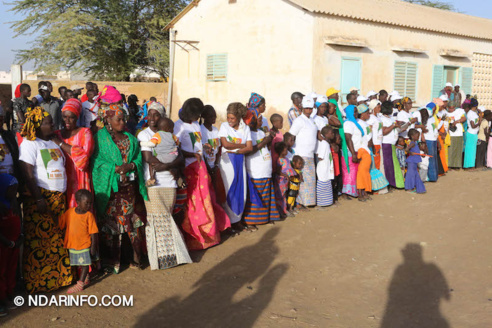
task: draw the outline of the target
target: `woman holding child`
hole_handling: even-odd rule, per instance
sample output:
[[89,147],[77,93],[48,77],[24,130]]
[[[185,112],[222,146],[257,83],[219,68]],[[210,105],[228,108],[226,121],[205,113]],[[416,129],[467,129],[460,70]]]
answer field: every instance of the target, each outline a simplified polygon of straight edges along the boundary
[[95,202],[99,228],[103,238],[102,247],[106,247],[106,251],[110,266],[115,274],[119,273],[121,265],[123,243],[129,240],[133,250],[133,256],[129,263],[131,267],[141,268],[144,242],[143,229],[145,217],[145,208],[142,198],[148,200],[143,173],[142,158],[137,138],[125,131],[126,113],[122,106],[117,104],[101,106],[100,110],[105,126],[95,135],[95,148],[92,160],[93,169],[92,173],[94,181]]
[[20,158],[21,168],[25,177],[28,194],[24,200],[24,227],[25,235],[23,267],[26,290],[30,293],[53,291],[61,287],[69,285],[73,282],[68,253],[63,244],[63,235],[57,224],[59,217],[65,212],[66,206],[65,192],[67,187],[67,179],[65,167],[65,157],[57,144],[51,140],[54,132],[52,117],[40,107],[29,108],[25,116],[26,121],[21,133],[24,140],[20,148]]
[[[155,184],[147,187],[147,191],[149,200],[145,202],[147,213],[147,224],[145,229],[147,248],[151,270],[170,268],[185,263],[192,263],[187,250],[184,240],[176,224],[173,219],[172,214],[176,198],[176,182],[173,176],[169,170],[173,168],[176,169],[183,164],[183,156],[178,156],[172,163],[162,163],[157,160],[153,153],[151,148],[145,147],[141,147],[142,154],[144,162],[143,164],[144,176],[146,181],[150,179],[150,172],[149,167],[152,166],[155,172]],[[158,130],[158,124],[159,120],[165,117],[165,109],[163,105],[157,102],[152,102],[148,109],[148,127],[139,133],[137,138],[141,142],[148,142]]]

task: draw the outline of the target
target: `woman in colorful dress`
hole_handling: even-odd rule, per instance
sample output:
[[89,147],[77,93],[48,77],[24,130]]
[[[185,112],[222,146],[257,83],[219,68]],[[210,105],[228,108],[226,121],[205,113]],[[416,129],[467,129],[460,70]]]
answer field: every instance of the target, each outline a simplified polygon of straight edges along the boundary
[[245,228],[241,221],[246,202],[247,194],[247,176],[244,158],[244,154],[251,152],[253,148],[250,128],[243,120],[248,112],[246,107],[240,103],[230,103],[227,109],[227,122],[222,123],[219,132],[219,136],[222,148],[222,154],[219,166],[226,193],[226,202],[224,206],[229,218],[234,231],[240,231]]
[[270,131],[268,120],[263,114],[265,113],[266,109],[266,102],[265,98],[260,95],[256,93],[251,93],[251,95],[247,106],[248,110],[250,110],[254,111],[259,120],[258,129],[260,129],[266,134]]
[[249,196],[244,213],[244,220],[250,231],[257,231],[256,225],[266,224],[270,222],[280,220],[280,215],[275,202],[275,194],[272,176],[272,158],[271,153],[268,147],[273,140],[274,132],[266,134],[260,127],[262,120],[252,109],[249,114],[244,122],[250,126],[253,147],[253,151],[246,155],[246,168],[249,178],[248,184]]
[[53,120],[48,113],[39,106],[28,110],[25,116],[26,121],[21,133],[24,139],[20,147],[20,158],[21,168],[25,177],[28,194],[23,202],[25,239],[23,255],[23,266],[26,289],[29,293],[44,292],[50,292],[73,283],[68,251],[64,248],[63,233],[58,226],[58,219],[66,211],[66,195],[67,179],[65,165],[65,158],[59,146],[51,140],[53,133]]
[[313,111],[314,105],[314,99],[307,97],[302,100],[303,114],[295,119],[289,132],[296,137],[294,148],[295,154],[301,156],[304,160],[305,164],[302,172],[303,180],[301,183],[298,198],[298,202],[303,208],[316,205],[316,175],[314,159],[314,155],[318,142],[318,129],[315,123],[310,117]]
[[184,102],[181,113],[181,118],[176,123],[174,127],[174,133],[180,142],[180,147],[185,159],[185,174],[187,182],[187,205],[184,219],[182,224],[182,228],[185,233],[185,240],[189,250],[197,250],[206,249],[220,243],[220,232],[229,228],[230,224],[229,220],[224,210],[216,203],[216,198],[211,179],[208,173],[207,168],[202,156],[205,146],[205,151],[210,152],[211,149],[206,145],[202,144],[201,128],[198,122],[202,114],[204,107],[203,102],[197,98],[191,98]]
[[396,188],[404,188],[404,181],[399,162],[396,156],[396,148],[395,146],[398,139],[398,128],[400,127],[393,116],[393,104],[390,102],[386,102],[382,104],[381,115],[382,113],[381,120],[383,124],[383,131],[382,148],[384,172],[385,176],[388,181],[390,186]]
[[53,140],[64,152],[66,159],[67,187],[67,203],[70,208],[77,206],[75,199],[75,193],[80,189],[84,189],[92,191],[92,186],[91,173],[89,169],[90,157],[92,156],[94,145],[92,134],[89,128],[77,127],[77,121],[80,115],[82,108],[82,103],[77,99],[73,98],[66,101],[62,109],[63,129],[55,133]]
[[464,159],[463,168],[468,169],[475,170],[476,155],[478,138],[478,133],[480,125],[484,117],[478,114],[478,101],[473,98],[470,104],[470,109],[467,114],[467,122],[468,128],[466,134],[466,138],[464,154]]
[[[173,176],[169,170],[173,168],[177,168],[184,163],[183,156],[178,156],[174,162],[170,163],[161,163],[153,154],[151,148],[143,147],[141,149],[144,162],[143,166],[145,181],[150,179],[149,165],[153,167],[155,172],[155,185],[147,187],[147,191],[149,200],[145,202],[147,213],[147,223],[145,227],[147,250],[151,269],[153,270],[170,268],[181,264],[192,263],[183,238],[172,216],[176,198],[176,182]],[[157,102],[154,102],[149,105],[147,119],[148,117],[148,127],[138,134],[138,141],[143,142],[150,141],[153,136],[158,130],[158,120],[165,116],[165,110],[163,105]]]
[[119,274],[124,257],[122,253],[123,243],[129,241],[133,250],[133,255],[129,261],[131,267],[142,268],[142,257],[144,250],[145,205],[142,199],[148,200],[147,191],[143,174],[142,156],[138,141],[134,136],[124,131],[126,122],[125,110],[120,105],[112,104],[108,106],[102,106],[103,121],[105,125],[95,136],[95,147],[92,159],[92,174],[94,181],[95,205],[100,233],[102,237],[101,248],[105,253],[109,270],[116,274]]

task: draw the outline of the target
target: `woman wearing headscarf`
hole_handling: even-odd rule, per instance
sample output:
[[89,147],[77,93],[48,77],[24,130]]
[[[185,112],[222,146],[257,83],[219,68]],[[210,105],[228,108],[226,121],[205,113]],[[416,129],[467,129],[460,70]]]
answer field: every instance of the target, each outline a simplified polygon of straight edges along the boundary
[[[169,170],[173,168],[177,168],[184,163],[183,157],[179,155],[173,163],[162,163],[154,156],[151,148],[141,147],[144,163],[143,167],[145,180],[146,182],[150,177],[149,166],[152,166],[155,172],[155,185],[147,187],[147,191],[149,200],[145,202],[147,213],[147,224],[145,228],[147,249],[151,270],[170,268],[185,263],[192,263],[183,238],[172,216],[176,198],[176,182],[173,176]],[[148,127],[138,134],[138,140],[141,142],[147,142],[151,140],[154,134],[158,132],[158,121],[165,116],[165,109],[163,105],[157,102],[152,102],[148,109]]]
[[347,167],[342,165],[343,188],[342,193],[348,196],[358,197],[357,182],[357,174],[360,160],[359,160],[357,151],[358,151],[365,133],[363,129],[356,118],[357,107],[353,105],[350,105],[345,108],[346,117],[347,119],[344,123],[344,132],[348,150],[349,150],[348,156],[350,172],[348,172]]
[[223,122],[219,130],[219,135],[222,149],[220,163],[220,170],[226,193],[226,203],[223,205],[231,222],[233,230],[240,231],[245,228],[241,223],[241,219],[245,208],[247,195],[247,176],[244,156],[253,150],[250,127],[245,123],[244,119],[251,120],[253,115],[252,111],[248,111],[246,107],[240,103],[231,103],[227,108],[227,122]]
[[374,148],[374,163],[376,169],[380,170],[381,166],[381,148],[383,135],[382,132],[382,123],[380,117],[381,103],[378,99],[374,99],[369,102],[368,108],[369,107],[370,116],[366,123],[371,126],[372,134],[372,140]]
[[327,118],[328,116],[329,125],[333,127],[335,134],[336,138],[340,137],[341,143],[338,150],[335,154],[334,159],[334,163],[335,177],[332,183],[334,189],[333,191],[335,203],[338,198],[338,194],[341,194],[343,189],[343,171],[345,170],[348,174],[350,171],[348,156],[348,150],[343,127],[343,116],[341,112],[335,99],[328,99],[328,111]]
[[180,147],[185,159],[185,168],[184,172],[187,180],[187,196],[186,211],[182,225],[182,228],[185,233],[185,240],[189,250],[197,250],[206,249],[220,243],[220,232],[225,230],[230,227],[230,222],[223,208],[217,204],[214,189],[203,158],[203,146],[202,141],[201,128],[198,122],[202,114],[204,107],[203,102],[197,98],[190,98],[184,102],[181,115],[182,119],[178,120],[174,127],[174,133],[180,142]]
[[130,261],[132,267],[142,267],[142,260],[144,240],[145,208],[142,198],[148,200],[147,191],[143,174],[142,157],[138,141],[135,137],[124,131],[126,122],[125,111],[121,105],[113,104],[107,106],[101,106],[100,112],[103,116],[104,127],[95,135],[95,147],[92,159],[92,175],[94,182],[95,204],[99,228],[104,240],[101,244],[101,248],[105,254],[113,273],[119,273],[123,257],[122,246],[128,239],[133,249],[133,255]]
[[371,200],[370,196],[367,194],[373,191],[372,190],[371,173],[370,175],[372,161],[371,150],[373,148],[372,139],[372,131],[371,126],[367,123],[370,117],[369,108],[366,104],[362,104],[357,107],[358,118],[357,121],[362,130],[362,136],[356,143],[354,136],[352,136],[352,142],[354,143],[354,147],[357,152],[357,158],[360,160],[357,173],[357,188],[359,201]]
[[474,98],[472,98],[470,104],[470,109],[467,114],[467,118],[468,128],[466,133],[465,152],[463,168],[468,169],[473,169],[475,168],[478,133],[480,125],[483,119],[483,116],[478,114],[478,101]]
[[270,129],[269,128],[268,119],[264,116],[263,115],[266,109],[266,103],[265,98],[260,95],[256,93],[251,93],[250,99],[249,99],[247,108],[255,113],[258,119],[258,121],[261,121],[261,125],[258,126],[258,129],[261,129],[266,135]]
[[398,114],[396,119],[400,126],[399,135],[407,140],[408,138],[408,131],[415,127],[415,123],[419,120],[411,115],[410,111],[413,104],[411,99],[408,97],[404,97],[401,101]]
[[65,165],[65,158],[59,146],[52,140],[53,134],[53,121],[50,115],[40,106],[33,108],[29,108],[25,115],[26,121],[21,133],[24,140],[20,147],[20,158],[21,168],[25,177],[28,194],[23,201],[25,239],[23,257],[24,278],[27,291],[31,293],[52,291],[71,284],[72,276],[68,252],[64,247],[63,233],[58,226],[58,219],[65,212],[67,179]]
[[89,128],[81,127],[76,126],[82,109],[82,103],[77,99],[73,98],[67,100],[64,104],[62,111],[63,129],[55,132],[55,135],[52,140],[62,149],[65,155],[66,159],[67,187],[67,200],[69,207],[76,207],[75,193],[80,189],[84,189],[92,191],[92,186],[91,173],[89,169],[90,157],[92,156],[94,145],[92,134]]
[[311,116],[314,106],[314,100],[308,97],[304,97],[302,104],[303,111],[302,115],[296,118],[293,123],[289,132],[296,137],[294,148],[295,154],[301,156],[304,160],[305,164],[302,173],[303,180],[300,185],[299,194],[297,199],[299,204],[304,207],[316,205],[316,173],[314,159],[315,150],[318,144],[318,129]]

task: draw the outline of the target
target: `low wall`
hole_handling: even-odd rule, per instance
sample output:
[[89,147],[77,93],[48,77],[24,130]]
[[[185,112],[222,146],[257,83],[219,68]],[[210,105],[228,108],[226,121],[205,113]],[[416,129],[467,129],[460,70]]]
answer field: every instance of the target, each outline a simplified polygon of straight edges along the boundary
[[[127,96],[134,94],[138,96],[140,106],[142,105],[144,100],[148,100],[152,96],[156,97],[158,102],[160,102],[166,106],[167,105],[168,87],[168,83],[137,82],[125,82],[103,81],[94,81],[98,86],[100,91],[106,85],[110,85],[115,87],[119,91]],[[58,88],[65,85],[67,88],[71,88],[76,85],[81,86],[85,88],[85,85],[86,81],[71,81],[56,80],[50,81],[53,85],[53,96],[58,97]],[[30,85],[32,90],[32,97],[37,93],[37,86],[40,81],[36,80],[25,80],[22,82]],[[83,94],[86,92],[84,88]]]

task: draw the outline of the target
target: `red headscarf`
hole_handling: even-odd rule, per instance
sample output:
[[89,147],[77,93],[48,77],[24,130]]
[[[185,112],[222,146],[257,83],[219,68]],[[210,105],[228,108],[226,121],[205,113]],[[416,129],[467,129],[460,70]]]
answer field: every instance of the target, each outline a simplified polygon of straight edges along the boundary
[[248,110],[247,114],[246,115],[243,119],[246,125],[249,125],[252,119],[257,119],[256,111],[254,110]]
[[120,92],[115,88],[111,86],[105,86],[99,94],[99,100],[102,102],[109,104],[117,103],[121,101],[122,99]]
[[61,111],[62,111],[62,114],[65,111],[69,111],[76,115],[77,117],[77,119],[80,115],[82,108],[82,104],[80,100],[74,98],[70,98],[72,99],[69,99],[65,102],[63,107]]
[[18,84],[15,90],[14,97],[16,98],[20,98],[21,96],[20,88],[21,84]]

